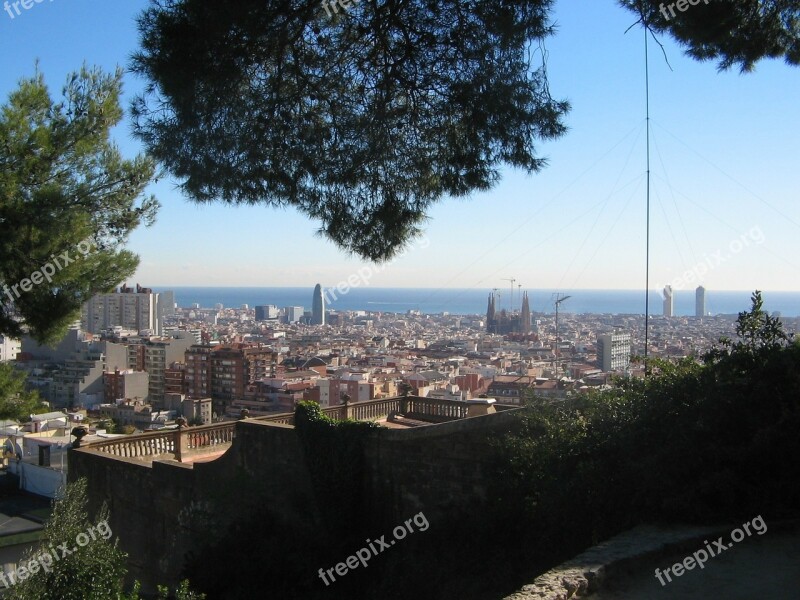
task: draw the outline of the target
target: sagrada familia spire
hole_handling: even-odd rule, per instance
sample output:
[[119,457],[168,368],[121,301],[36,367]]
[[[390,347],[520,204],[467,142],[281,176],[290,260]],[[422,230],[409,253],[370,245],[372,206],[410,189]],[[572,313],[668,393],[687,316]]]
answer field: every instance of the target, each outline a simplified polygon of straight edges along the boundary
[[495,294],[491,293],[488,298],[486,317],[486,332],[491,333],[503,334],[516,333],[527,334],[531,332],[531,314],[527,292],[523,293],[521,312],[509,314],[505,309],[498,313],[496,307],[496,301]]
[[525,334],[530,333],[531,329],[531,317],[528,296],[526,290],[523,295],[521,311],[520,328],[520,333]]

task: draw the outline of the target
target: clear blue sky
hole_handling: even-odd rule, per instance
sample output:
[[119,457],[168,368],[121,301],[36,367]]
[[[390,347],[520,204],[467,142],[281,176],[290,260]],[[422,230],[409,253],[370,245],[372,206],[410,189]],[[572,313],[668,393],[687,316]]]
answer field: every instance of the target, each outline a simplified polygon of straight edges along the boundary
[[[577,288],[642,289],[645,275],[645,145],[643,33],[637,28],[623,34],[634,18],[610,0],[586,2],[560,0],[554,13],[559,32],[547,41],[551,93],[572,103],[567,136],[540,146],[550,165],[534,177],[507,169],[499,186],[467,200],[444,200],[431,211],[426,233],[430,245],[418,247],[374,276],[370,283],[377,287],[489,288],[509,285],[502,278],[515,277],[524,288],[573,289]],[[761,63],[754,74],[718,73],[714,64],[691,62],[669,38],[663,40],[673,71],[667,67],[657,46],[650,44],[652,149],[651,289],[677,279],[684,289],[695,287],[699,280],[682,276],[687,270],[706,271],[699,281],[709,289],[752,290],[800,290],[800,206],[796,184],[800,130],[800,70],[775,61]],[[293,286],[334,285],[364,265],[314,234],[318,225],[293,211],[259,207],[194,206],[177,191],[173,182],[162,182],[152,188],[163,205],[156,225],[134,232],[128,246],[142,261],[134,280],[146,285]],[[85,62],[108,69],[126,65],[138,42],[134,18],[148,3],[144,0],[45,0],[13,19],[0,11],[0,90],[4,99],[22,77],[32,75],[36,58],[52,91],[58,95],[67,75]],[[140,150],[127,122],[115,132],[117,142],[128,156]],[[125,105],[143,83],[127,74]]]

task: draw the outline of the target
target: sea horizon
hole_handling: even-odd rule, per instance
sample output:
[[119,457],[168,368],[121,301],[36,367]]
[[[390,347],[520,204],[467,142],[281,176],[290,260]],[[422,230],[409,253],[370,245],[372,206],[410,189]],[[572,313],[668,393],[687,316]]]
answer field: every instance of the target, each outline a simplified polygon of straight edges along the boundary
[[[480,315],[486,312],[488,296],[493,288],[480,289],[400,287],[384,288],[365,286],[353,288],[343,295],[333,286],[323,286],[323,292],[331,290],[326,296],[333,300],[326,305],[328,310],[404,313],[410,310],[417,310],[425,314],[439,314]],[[313,286],[304,287],[214,286],[148,286],[156,292],[174,291],[177,305],[182,308],[190,308],[197,303],[202,308],[211,308],[220,303],[226,308],[238,308],[242,305],[274,305],[281,309],[287,306],[301,306],[310,311]],[[531,311],[539,313],[553,313],[556,294],[571,297],[561,304],[560,312],[570,314],[645,314],[645,298],[642,290],[629,290],[565,289],[556,291],[548,289],[527,289]],[[706,313],[713,315],[734,315],[750,309],[752,290],[706,290]],[[765,310],[771,313],[777,312],[786,317],[800,317],[800,291],[761,291]],[[674,290],[674,316],[695,316],[695,290]],[[651,290],[649,294],[649,314],[658,317],[663,311],[661,291]],[[510,308],[509,289],[497,288],[495,293],[499,295],[496,305],[498,310]],[[521,301],[519,290],[514,290],[513,309],[519,310]]]

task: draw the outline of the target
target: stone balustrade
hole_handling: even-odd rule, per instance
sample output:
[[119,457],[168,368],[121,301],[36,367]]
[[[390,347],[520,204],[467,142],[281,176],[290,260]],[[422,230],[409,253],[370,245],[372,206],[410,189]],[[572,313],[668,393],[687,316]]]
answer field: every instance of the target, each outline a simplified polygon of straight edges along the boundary
[[181,428],[179,432],[180,443],[179,452],[176,452],[176,459],[180,460],[189,454],[194,454],[212,452],[227,448],[232,442],[235,435],[235,422],[226,422],[201,427]]
[[[224,450],[233,442],[236,430],[236,421],[194,427],[188,427],[144,433],[80,445],[98,452],[125,458],[142,458],[151,460],[158,457],[173,458],[179,461]],[[419,415],[438,422],[457,420],[467,417],[468,406],[465,402],[403,396],[347,404],[322,409],[322,413],[335,420],[346,420],[375,421],[386,417],[393,412],[411,415]],[[264,417],[255,417],[253,421],[290,425],[294,425],[294,413],[283,413]],[[496,405],[498,410],[514,407]]]
[[294,425],[294,413],[279,413],[279,414],[267,416],[257,417],[253,418],[252,420],[264,422],[269,422],[290,425]]
[[176,438],[179,434],[178,430],[163,430],[154,432],[148,432],[136,435],[89,443],[82,443],[81,448],[88,448],[111,455],[127,458],[154,457],[165,454],[175,454]]
[[424,415],[430,417],[435,417],[439,420],[453,420],[467,417],[468,406],[465,402],[449,400],[443,400],[414,397],[408,397],[406,410],[402,411],[404,414],[413,415]]
[[[346,406],[342,405],[323,408],[321,412],[332,419],[337,420],[376,420],[387,417],[391,412],[399,410],[403,399],[395,397],[362,402],[350,403]],[[294,413],[282,413],[275,415],[254,418],[253,420],[294,425]]]

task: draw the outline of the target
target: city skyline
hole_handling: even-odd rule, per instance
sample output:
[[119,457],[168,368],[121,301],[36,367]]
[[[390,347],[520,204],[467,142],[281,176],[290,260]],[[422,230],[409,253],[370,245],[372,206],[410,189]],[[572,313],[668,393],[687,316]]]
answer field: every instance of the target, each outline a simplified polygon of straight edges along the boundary
[[[495,296],[496,314],[509,310],[511,303],[507,294],[502,294],[500,290],[444,290],[433,288],[393,288],[361,287],[336,297],[332,304],[325,302],[326,312],[354,311],[393,312],[419,311],[428,314],[447,312],[452,314],[487,315],[486,292]],[[262,305],[271,305],[276,308],[308,306],[308,294],[313,292],[311,286],[295,287],[186,287],[176,286],[168,288],[156,287],[155,291],[162,293],[170,291],[180,307],[225,308],[240,308],[244,303],[257,308]],[[524,289],[514,297],[514,314],[519,314],[521,298],[527,297],[529,312],[547,314],[554,312],[555,297],[568,297],[561,308],[564,313],[583,314],[644,314],[644,297],[640,290],[558,290]],[[729,291],[711,289],[709,293],[705,309],[706,315],[736,315],[750,306],[753,290]],[[800,316],[800,292],[773,292],[761,289],[765,310],[787,317]],[[673,291],[674,317],[697,316],[697,290]],[[653,318],[662,316],[663,294],[655,290],[650,290],[650,314]],[[330,289],[320,285],[324,299]],[[311,315],[312,309],[307,309],[306,314]]]

